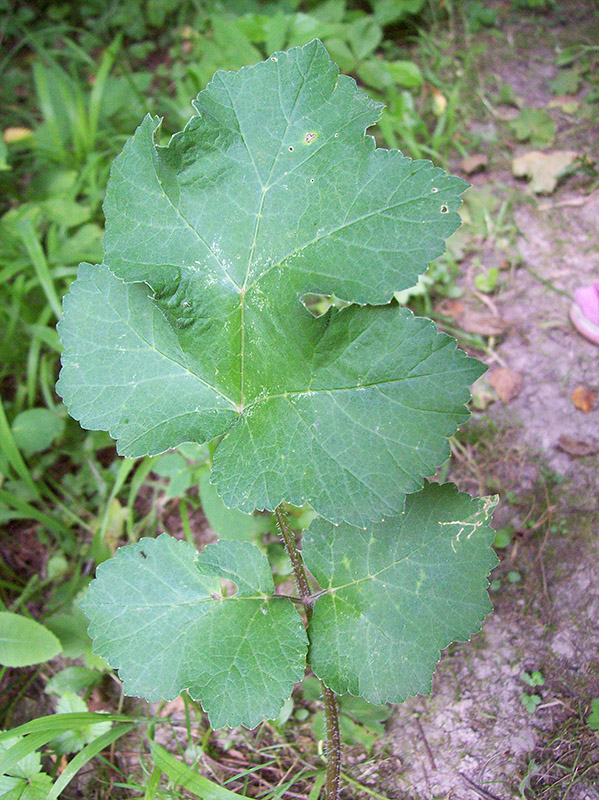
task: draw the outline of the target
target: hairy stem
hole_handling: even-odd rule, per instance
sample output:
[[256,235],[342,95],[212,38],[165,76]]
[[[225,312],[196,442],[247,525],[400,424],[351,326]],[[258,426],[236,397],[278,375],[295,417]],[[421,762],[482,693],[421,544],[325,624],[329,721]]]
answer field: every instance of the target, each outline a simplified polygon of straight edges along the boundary
[[[339,727],[339,715],[336,694],[320,680],[321,689],[324,703],[327,738],[326,748],[327,756],[327,764],[325,790],[326,800],[338,800],[340,792],[341,742]],[[286,551],[291,561],[298,590],[305,607],[308,623],[312,615],[312,598],[309,584],[301,553],[297,548],[295,536],[289,527],[283,511],[280,506],[275,509],[276,522],[285,546]]]
[[291,561],[294,573],[297,588],[301,598],[305,605],[308,622],[310,621],[312,615],[311,592],[301,554],[296,545],[295,535],[290,529],[284,514],[280,506],[275,509],[277,526],[283,540],[286,551]]
[[335,693],[321,681],[320,682],[324,703],[327,739],[326,800],[338,800],[340,791],[341,747],[341,739],[339,725],[339,714],[337,700]]

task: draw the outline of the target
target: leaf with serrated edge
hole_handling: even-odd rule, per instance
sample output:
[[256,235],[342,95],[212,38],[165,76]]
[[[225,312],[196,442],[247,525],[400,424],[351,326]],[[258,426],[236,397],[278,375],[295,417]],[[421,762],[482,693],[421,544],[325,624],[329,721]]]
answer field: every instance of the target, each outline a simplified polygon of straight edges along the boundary
[[[58,391],[83,427],[109,429],[123,455],[137,456],[225,434],[215,456],[212,477],[226,505],[246,511],[275,507],[284,499],[297,506],[309,501],[325,519],[363,524],[402,510],[404,493],[417,490],[447,455],[447,438],[466,417],[467,386],[483,371],[429,324],[396,307],[383,307],[397,291],[414,285],[430,261],[444,251],[444,240],[459,226],[459,196],[468,184],[425,161],[413,161],[397,151],[379,150],[363,130],[377,121],[381,108],[335,67],[321,43],[315,41],[234,73],[220,71],[193,103],[198,115],[164,147],[154,143],[160,120],[148,116],[113,164],[106,199],[105,267],[83,268],[67,302],[60,330],[65,349]],[[358,305],[314,319],[300,302],[306,294],[329,294]]]
[[454,641],[466,641],[479,629],[483,617],[492,610],[487,591],[487,576],[498,561],[491,547],[495,535],[488,523],[497,498],[474,499],[450,485],[428,484],[422,492],[407,497],[404,514],[363,530],[347,525],[335,526],[317,519],[304,536],[303,553],[305,563],[325,593],[316,600],[309,628],[310,647],[309,662],[316,675],[336,692],[358,695],[373,703],[402,702],[409,696],[430,691],[433,672],[441,650]]
[[[153,700],[172,699],[185,689],[203,704],[213,728],[242,725],[252,728],[265,718],[276,718],[285,699],[289,698],[294,684],[303,678],[307,637],[300,618],[289,599],[273,596],[274,586],[266,557],[250,543],[220,541],[198,554],[193,546],[163,534],[156,539],[148,539],[120,548],[111,560],[100,565],[82,606],[90,619],[89,633],[94,641],[93,649],[119,671],[126,694]],[[224,597],[220,580],[235,582],[237,593]]]

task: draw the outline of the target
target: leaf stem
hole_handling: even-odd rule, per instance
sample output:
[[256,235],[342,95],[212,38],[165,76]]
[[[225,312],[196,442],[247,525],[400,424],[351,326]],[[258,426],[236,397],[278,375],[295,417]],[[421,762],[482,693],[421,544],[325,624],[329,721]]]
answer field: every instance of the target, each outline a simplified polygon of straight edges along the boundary
[[[340,793],[341,741],[339,726],[339,713],[336,695],[324,682],[320,681],[324,705],[327,737],[326,749],[327,759],[325,790],[325,800],[338,800]],[[312,616],[313,599],[301,553],[296,544],[295,536],[289,527],[282,508],[278,506],[275,510],[276,522],[285,546],[286,551],[292,563],[296,584],[306,611],[306,616],[309,624]]]
[[324,704],[327,739],[326,751],[327,755],[326,785],[326,800],[338,800],[340,793],[341,746],[341,739],[339,725],[339,713],[336,695],[324,682],[320,681]]
[[275,510],[275,515],[278,528],[284,543],[286,551],[291,561],[294,573],[297,588],[301,598],[305,605],[308,622],[310,621],[312,614],[311,592],[301,554],[296,545],[295,535],[289,527],[283,511],[279,505]]

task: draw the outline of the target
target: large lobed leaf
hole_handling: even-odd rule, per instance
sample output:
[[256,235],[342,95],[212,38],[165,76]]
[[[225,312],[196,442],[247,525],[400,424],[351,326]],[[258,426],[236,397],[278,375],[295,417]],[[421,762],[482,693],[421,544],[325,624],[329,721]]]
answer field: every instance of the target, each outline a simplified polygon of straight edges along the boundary
[[[213,726],[243,724],[252,727],[265,717],[275,718],[294,683],[302,678],[308,641],[298,615],[287,598],[272,596],[273,586],[265,557],[250,543],[223,541],[207,547],[199,557],[192,546],[164,535],[119,549],[114,559],[101,565],[85,603],[95,650],[119,670],[126,693],[154,700],[172,698],[185,688],[204,705]],[[430,484],[421,492],[408,497],[404,514],[363,530],[316,519],[304,537],[303,558],[322,589],[316,600],[308,631],[310,642],[308,661],[315,673],[335,692],[357,694],[374,703],[398,702],[413,694],[428,692],[440,650],[455,640],[465,640],[478,630],[482,619],[491,609],[487,592],[487,575],[497,561],[491,547],[494,534],[488,523],[495,499],[475,500],[448,485]],[[237,594],[224,597],[218,579],[235,582]]]
[[[114,557],[101,565],[82,606],[90,618],[90,634],[94,640],[94,650],[118,670],[127,694],[153,700],[174,698],[185,689],[201,701],[213,727],[244,725],[252,728],[265,718],[275,718],[295,683],[303,677],[307,637],[299,617],[289,599],[273,596],[274,586],[266,557],[253,544],[221,541],[198,554],[193,546],[165,535],[120,548]],[[237,592],[227,597],[220,581],[234,582]]]
[[[483,370],[431,324],[387,304],[395,291],[412,286],[458,225],[459,195],[468,184],[425,161],[413,161],[397,151],[378,150],[363,130],[377,121],[381,107],[338,71],[320,42],[315,41],[234,73],[220,71],[193,103],[198,114],[165,147],[155,144],[159,121],[148,116],[113,165],[106,198],[105,266],[84,265],[68,299],[60,331],[65,347],[58,391],[83,427],[109,429],[124,456],[157,453],[187,440],[202,442],[223,434],[211,475],[225,503],[245,511],[308,502],[326,519],[362,525],[402,511],[405,493],[417,490],[448,454],[447,438],[466,417],[467,387]],[[301,302],[307,294],[333,295],[357,305],[313,319]]]
[[407,696],[430,691],[433,672],[441,650],[454,641],[465,641],[479,629],[483,616],[492,610],[487,591],[487,576],[498,561],[491,547],[495,535],[488,522],[497,498],[474,499],[457,491],[453,485],[430,484],[423,491],[407,497],[405,511],[400,518],[391,518],[364,531],[348,525],[334,526],[322,520],[315,521],[304,538],[303,554],[305,562],[325,593],[317,599],[309,629],[310,644],[309,661],[314,671],[334,692],[358,694],[373,703],[402,702]]

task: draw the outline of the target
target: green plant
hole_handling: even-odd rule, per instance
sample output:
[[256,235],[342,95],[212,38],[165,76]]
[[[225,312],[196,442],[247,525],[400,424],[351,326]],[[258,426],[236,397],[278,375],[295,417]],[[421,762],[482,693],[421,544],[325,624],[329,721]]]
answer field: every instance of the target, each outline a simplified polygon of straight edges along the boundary
[[591,729],[595,731],[599,731],[599,697],[591,701],[591,711],[587,719],[587,723]]
[[499,269],[492,267],[484,271],[480,272],[474,276],[474,286],[480,291],[486,294],[492,293],[496,288],[499,275]]
[[70,167],[83,167],[98,146],[98,138],[101,131],[99,124],[111,70],[120,46],[119,37],[106,50],[99,65],[92,64],[95,69],[94,84],[86,90],[78,79],[63,69],[57,61],[43,52],[40,60],[34,63],[33,74],[38,102],[43,116],[43,124],[36,130],[37,148],[49,160]]
[[524,681],[528,686],[533,687],[542,686],[545,684],[545,680],[541,672],[537,670],[531,672],[523,671],[520,675],[520,679]]
[[527,712],[531,714],[535,713],[537,707],[541,702],[541,697],[536,694],[521,693],[520,697],[523,705]]
[[556,131],[556,124],[545,109],[531,108],[528,107],[523,109],[510,125],[518,141],[525,142],[530,142],[531,146],[536,147],[544,147],[550,145],[553,141]]
[[[203,704],[213,726],[255,725],[265,717],[276,717],[308,662],[322,683],[328,742],[326,798],[338,797],[340,770],[339,718],[335,694],[356,694],[377,705],[428,690],[439,651],[453,640],[468,640],[489,608],[486,577],[496,562],[488,521],[495,499],[476,500],[452,487],[423,481],[450,455],[447,439],[467,417],[468,386],[484,369],[431,324],[392,303],[393,292],[412,287],[458,225],[459,196],[467,184],[425,161],[415,162],[396,151],[378,150],[364,132],[380,116],[380,105],[358,90],[351,78],[341,75],[317,40],[235,73],[219,73],[193,103],[197,114],[165,147],[156,144],[160,120],[148,116],[113,165],[105,205],[104,265],[82,265],[65,303],[60,332],[65,347],[58,391],[83,427],[110,431],[123,455],[134,457],[161,452],[185,442],[211,443],[211,481],[225,504],[249,516],[257,508],[272,511],[294,571],[299,597],[276,594],[267,555],[233,531],[202,552],[165,534],[128,545],[99,567],[84,603],[97,653],[119,669],[127,694],[170,699],[186,689]],[[288,508],[308,503],[317,515],[304,534],[301,551],[289,523]],[[343,299],[316,318],[302,303],[307,294]]]
[[0,666],[20,667],[38,663],[48,660],[56,656],[61,650],[60,642],[53,633],[36,621],[18,614],[2,611],[0,615]]
[[[532,688],[536,688],[545,684],[545,679],[540,671],[535,670],[531,672],[523,671],[519,676],[522,681]],[[521,702],[528,713],[533,714],[542,701],[541,695],[534,693],[529,693],[523,692],[520,696]]]

